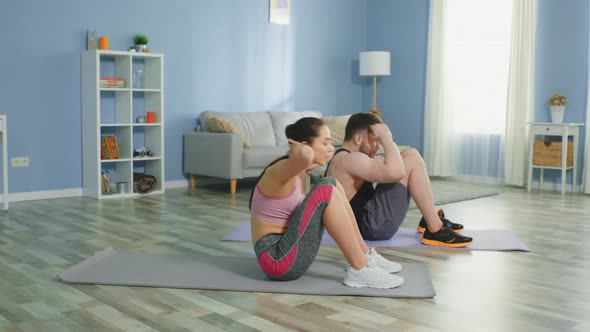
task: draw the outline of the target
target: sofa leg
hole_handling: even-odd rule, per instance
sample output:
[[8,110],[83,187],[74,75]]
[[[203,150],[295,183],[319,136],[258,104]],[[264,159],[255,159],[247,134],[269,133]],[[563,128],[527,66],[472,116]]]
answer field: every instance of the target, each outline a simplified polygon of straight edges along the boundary
[[195,175],[191,175],[191,179],[190,186],[191,190],[194,190],[196,187],[196,177]]
[[231,179],[230,184],[230,192],[231,194],[235,194],[236,192],[237,179]]

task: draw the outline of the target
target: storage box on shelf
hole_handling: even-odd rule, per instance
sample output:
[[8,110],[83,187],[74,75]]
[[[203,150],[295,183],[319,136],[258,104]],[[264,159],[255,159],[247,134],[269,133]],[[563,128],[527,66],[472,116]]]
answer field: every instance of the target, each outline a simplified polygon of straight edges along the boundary
[[[537,166],[541,166],[562,167],[562,142],[557,141],[541,140],[535,140],[533,148],[533,165]],[[573,142],[569,141],[567,144],[566,167],[573,167]]]
[[[137,196],[142,194],[134,190],[134,173],[144,173],[154,179],[152,187],[142,186],[143,191],[152,194],[164,192],[164,172],[164,117],[163,54],[139,53],[119,51],[89,50],[82,53],[82,93],[83,117],[83,195],[99,199]],[[101,87],[101,78],[117,78],[119,82],[123,81],[123,87]],[[137,117],[146,117],[147,112],[154,112],[154,123],[136,122]],[[134,156],[134,150],[148,147],[150,154],[145,156]],[[112,190],[105,190],[103,183],[103,174],[108,175]],[[103,141],[109,141],[112,145],[103,145]],[[134,83],[134,79],[141,80],[141,84]],[[126,185],[113,185],[117,183],[126,183]]]

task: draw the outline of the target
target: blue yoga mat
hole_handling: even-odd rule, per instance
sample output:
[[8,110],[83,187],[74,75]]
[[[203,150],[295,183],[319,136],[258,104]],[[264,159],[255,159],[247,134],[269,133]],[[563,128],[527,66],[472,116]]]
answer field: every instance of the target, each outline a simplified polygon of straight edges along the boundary
[[[425,245],[421,243],[422,234],[417,232],[416,228],[408,228],[402,227],[398,231],[391,239],[379,241],[366,241],[367,245],[374,247],[388,247],[411,248],[435,249],[458,250],[501,251],[530,251],[527,245],[510,230],[500,229],[466,229],[461,232],[462,235],[469,236],[474,239],[474,243],[462,248],[453,248]],[[223,239],[225,241],[240,241],[251,242],[251,230],[249,221],[240,224],[226,235]],[[321,243],[325,245],[335,245],[336,243],[326,231]]]

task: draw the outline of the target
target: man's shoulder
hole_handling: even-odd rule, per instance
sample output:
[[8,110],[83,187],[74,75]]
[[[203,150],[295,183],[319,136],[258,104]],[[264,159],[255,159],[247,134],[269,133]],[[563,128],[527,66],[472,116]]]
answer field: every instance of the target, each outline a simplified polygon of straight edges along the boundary
[[338,153],[335,154],[332,158],[330,162],[331,165],[337,165],[338,168],[341,168],[342,165],[346,165],[351,159],[352,157],[354,160],[353,154],[356,152],[352,152],[347,150],[343,150],[342,152]]
[[333,158],[339,157],[341,159],[347,159],[351,157],[367,156],[364,153],[356,151],[350,151],[345,149],[341,149],[343,150],[338,151],[335,154]]
[[362,178],[363,174],[359,174],[360,171],[366,167],[362,165],[372,158],[361,152],[350,152],[348,153],[340,153],[334,156],[330,163],[329,172],[338,178],[342,176],[348,176],[356,180]]

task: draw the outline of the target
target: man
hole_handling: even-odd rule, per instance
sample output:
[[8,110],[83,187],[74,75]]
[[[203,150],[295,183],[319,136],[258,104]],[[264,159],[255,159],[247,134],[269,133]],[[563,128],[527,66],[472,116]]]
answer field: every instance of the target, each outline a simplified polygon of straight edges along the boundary
[[[345,131],[345,136],[342,147],[336,151],[326,170],[326,175],[334,177],[341,183],[350,202],[362,235],[365,240],[382,240],[391,238],[397,231],[404,219],[408,209],[411,195],[423,216],[419,223],[418,231],[424,233],[421,242],[428,245],[450,247],[463,247],[473,242],[472,238],[458,234],[464,226],[446,219],[442,210],[436,211],[429,177],[423,159],[417,150],[410,148],[400,153],[389,128],[376,116],[370,113],[357,113],[349,118]],[[384,150],[384,157],[375,156],[381,144]]]

